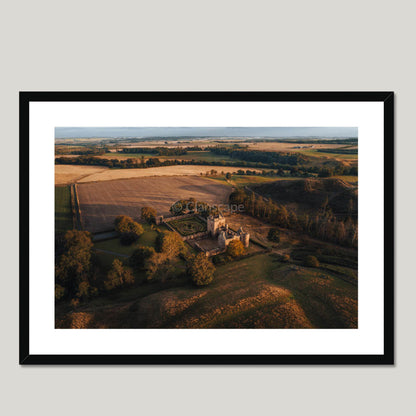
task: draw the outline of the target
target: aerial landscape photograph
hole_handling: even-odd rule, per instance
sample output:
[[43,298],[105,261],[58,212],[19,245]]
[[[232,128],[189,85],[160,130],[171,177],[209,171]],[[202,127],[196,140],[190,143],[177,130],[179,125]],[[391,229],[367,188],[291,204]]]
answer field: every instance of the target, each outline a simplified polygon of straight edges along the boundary
[[358,129],[354,127],[55,127],[55,328],[69,329],[154,328],[227,328],[254,329],[358,328]]

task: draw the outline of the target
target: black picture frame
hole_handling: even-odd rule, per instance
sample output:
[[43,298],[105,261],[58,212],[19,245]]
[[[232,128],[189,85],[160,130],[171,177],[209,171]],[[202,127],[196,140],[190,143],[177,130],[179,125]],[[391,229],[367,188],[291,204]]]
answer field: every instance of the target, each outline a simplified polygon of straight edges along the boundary
[[[20,230],[19,234],[20,240],[20,289],[19,296],[20,300],[19,319],[20,331],[19,350],[19,363],[24,365],[45,364],[106,364],[119,365],[123,364],[158,365],[172,364],[179,365],[300,365],[308,364],[319,365],[327,364],[336,365],[372,365],[376,364],[389,365],[394,364],[394,92],[389,92],[20,92],[20,117],[19,121],[20,149],[19,159],[20,163]],[[36,355],[30,354],[29,345],[29,212],[29,103],[38,101],[115,101],[278,101],[291,102],[295,101],[314,102],[360,101],[369,102],[379,101],[384,103],[384,165],[389,174],[384,177],[384,354],[380,355]]]

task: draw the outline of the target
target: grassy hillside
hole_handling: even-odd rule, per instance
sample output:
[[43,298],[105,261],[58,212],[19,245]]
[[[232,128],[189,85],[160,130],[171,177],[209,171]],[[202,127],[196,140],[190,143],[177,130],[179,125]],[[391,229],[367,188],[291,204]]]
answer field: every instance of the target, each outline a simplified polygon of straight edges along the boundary
[[82,322],[87,322],[88,327],[106,328],[110,327],[133,328],[159,327],[170,328],[311,328],[315,327],[326,328],[357,327],[357,286],[342,279],[342,273],[337,270],[337,274],[324,266],[320,268],[309,268],[293,263],[282,263],[276,254],[261,254],[218,267],[214,283],[207,287],[198,288],[189,284],[183,273],[183,265],[178,265],[177,275],[164,283],[155,282],[142,285],[94,300],[89,303],[66,315],[66,325],[82,327]]

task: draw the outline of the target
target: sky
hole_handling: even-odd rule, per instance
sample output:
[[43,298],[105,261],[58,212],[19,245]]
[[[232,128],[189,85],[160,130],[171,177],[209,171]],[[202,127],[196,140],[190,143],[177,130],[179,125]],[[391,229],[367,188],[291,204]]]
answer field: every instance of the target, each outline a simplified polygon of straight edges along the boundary
[[325,138],[348,137],[358,137],[358,128],[354,127],[55,127],[55,138],[98,138],[137,137],[152,137],[203,136],[238,137],[244,136],[251,137],[276,137],[280,138],[293,137],[321,137]]

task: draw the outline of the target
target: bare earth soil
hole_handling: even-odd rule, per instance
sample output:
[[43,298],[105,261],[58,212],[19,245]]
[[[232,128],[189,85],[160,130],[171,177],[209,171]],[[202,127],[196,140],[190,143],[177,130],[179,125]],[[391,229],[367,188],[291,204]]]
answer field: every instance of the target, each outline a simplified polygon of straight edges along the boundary
[[214,182],[202,177],[192,176],[171,177],[145,177],[138,179],[133,179],[80,184],[77,186],[84,229],[94,233],[111,229],[114,223],[114,219],[119,215],[127,215],[137,220],[140,220],[140,211],[143,206],[150,206],[155,208],[160,215],[169,215],[169,209],[173,203],[180,199],[194,198],[212,204],[226,204],[232,190],[229,186]]

